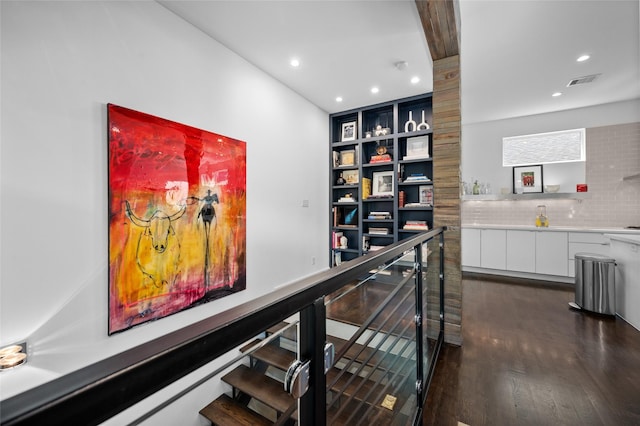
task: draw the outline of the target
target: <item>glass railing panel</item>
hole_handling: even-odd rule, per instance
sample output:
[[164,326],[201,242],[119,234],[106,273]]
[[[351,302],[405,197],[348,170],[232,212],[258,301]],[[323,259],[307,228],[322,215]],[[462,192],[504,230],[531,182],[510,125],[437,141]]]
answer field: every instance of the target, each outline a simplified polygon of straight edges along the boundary
[[423,357],[424,366],[422,382],[427,383],[430,368],[435,361],[436,351],[440,334],[440,276],[442,272],[440,266],[440,243],[439,236],[423,244],[422,252],[423,288],[422,306]]
[[373,270],[359,282],[350,284],[326,298],[326,320],[327,341],[334,344],[336,353],[335,364],[326,374],[327,394],[327,425],[387,424],[403,424],[412,422],[417,407],[415,396],[416,371],[415,310],[414,262],[408,259],[414,255],[413,251]]

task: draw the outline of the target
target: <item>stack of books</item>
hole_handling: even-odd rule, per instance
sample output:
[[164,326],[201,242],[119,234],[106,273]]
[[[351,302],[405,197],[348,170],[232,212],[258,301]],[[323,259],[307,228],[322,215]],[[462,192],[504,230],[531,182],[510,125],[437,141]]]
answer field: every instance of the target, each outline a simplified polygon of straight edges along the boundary
[[388,154],[385,154],[381,155],[375,155],[371,156],[370,162],[371,164],[385,162],[390,162],[392,159],[390,155]]
[[423,174],[422,173],[418,173],[416,174],[412,174],[406,178],[404,182],[430,182],[430,179]]
[[332,237],[332,248],[336,249],[340,248],[341,244],[340,245],[340,240],[343,235],[343,232],[340,232],[334,231]]
[[403,227],[404,230],[417,230],[421,231],[430,229],[428,227],[428,226],[427,222],[422,220],[408,220]]
[[368,233],[370,234],[377,235],[388,235],[389,233],[389,229],[385,228],[373,227],[369,227]]
[[392,217],[390,212],[383,211],[379,212],[374,211],[369,213],[368,218],[368,219],[373,220],[378,220],[391,219]]
[[342,197],[338,199],[338,202],[342,203],[345,202],[356,202],[356,199],[352,197]]

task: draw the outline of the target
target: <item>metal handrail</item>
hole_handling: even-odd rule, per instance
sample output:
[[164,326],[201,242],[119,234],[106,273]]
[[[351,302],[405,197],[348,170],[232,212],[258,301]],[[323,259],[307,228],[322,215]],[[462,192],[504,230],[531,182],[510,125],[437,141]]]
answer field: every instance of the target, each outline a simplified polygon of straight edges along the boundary
[[65,375],[2,401],[0,412],[0,425],[53,424],[73,424],[96,425],[103,422],[190,373],[216,359],[259,333],[298,312],[315,304],[318,299],[337,290],[347,282],[421,244],[443,233],[446,228],[438,228],[395,243],[383,249],[297,281],[259,298],[235,307]]

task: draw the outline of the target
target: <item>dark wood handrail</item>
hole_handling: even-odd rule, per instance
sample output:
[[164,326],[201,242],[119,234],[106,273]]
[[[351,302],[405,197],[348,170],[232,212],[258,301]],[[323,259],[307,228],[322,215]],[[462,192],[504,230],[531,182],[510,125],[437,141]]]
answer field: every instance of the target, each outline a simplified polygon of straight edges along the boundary
[[444,232],[445,228],[437,228],[393,244],[383,249],[297,281],[259,298],[235,307],[70,373],[0,402],[0,424],[5,426],[16,425],[66,425],[71,424],[98,425],[184,376],[224,354],[268,328],[311,305],[319,298],[334,292],[348,282],[352,281],[419,244],[423,243]]

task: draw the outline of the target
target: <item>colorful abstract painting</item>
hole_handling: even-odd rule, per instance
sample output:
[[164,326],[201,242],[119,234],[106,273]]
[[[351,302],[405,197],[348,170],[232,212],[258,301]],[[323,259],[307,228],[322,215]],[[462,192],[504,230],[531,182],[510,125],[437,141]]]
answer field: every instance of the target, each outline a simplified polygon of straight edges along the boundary
[[244,142],[118,106],[108,104],[109,180],[109,334],[124,330],[138,324],[163,317],[196,305],[246,289],[246,146]]

